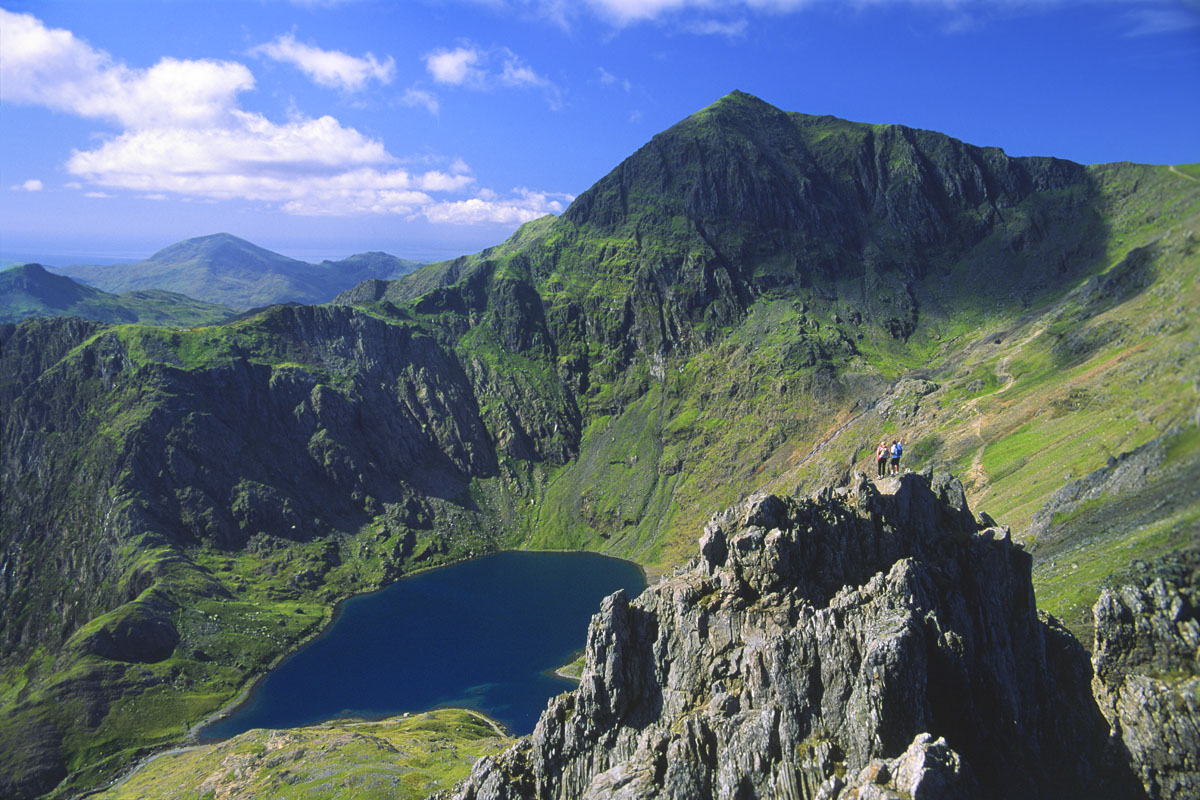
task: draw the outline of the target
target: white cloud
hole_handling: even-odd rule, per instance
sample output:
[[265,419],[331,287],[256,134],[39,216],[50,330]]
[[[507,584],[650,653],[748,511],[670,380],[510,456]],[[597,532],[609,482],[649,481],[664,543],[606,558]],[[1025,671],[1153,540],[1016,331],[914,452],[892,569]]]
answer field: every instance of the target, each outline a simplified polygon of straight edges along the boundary
[[439,101],[432,93],[416,88],[408,88],[401,100],[405,105],[412,107],[420,106],[426,108],[430,114],[437,116],[440,109]]
[[453,49],[442,48],[431,52],[425,58],[427,71],[436,83],[484,91],[500,88],[541,89],[552,109],[561,108],[561,90],[549,79],[538,73],[518,55],[507,47],[499,47],[485,50],[466,43]]
[[95,199],[106,199],[114,197],[114,195],[107,193],[99,191],[90,191],[85,193],[84,197]]
[[11,13],[0,8],[0,49],[5,55],[0,61],[0,102],[41,106],[82,116],[112,120],[128,128],[139,129],[165,125],[196,126],[219,124],[233,108],[237,94],[254,87],[254,78],[246,67],[237,63],[207,60],[187,61],[165,58],[147,70],[135,70],[113,62],[108,54],[95,50],[66,30],[48,29],[32,15]]
[[336,50],[325,50],[297,42],[292,34],[280,35],[275,41],[257,46],[250,51],[296,67],[306,74],[318,85],[353,92],[362,91],[371,79],[383,84],[389,84],[395,75],[394,59],[390,56],[384,61],[379,61],[370,51],[361,59]]
[[459,47],[452,50],[441,49],[433,52],[426,56],[426,66],[435,82],[458,86],[483,84],[485,75],[476,65],[481,59],[480,51],[467,47]]
[[437,203],[425,210],[424,215],[430,222],[466,225],[489,223],[520,224],[550,214],[559,214],[574,197],[570,195],[538,192],[518,187],[509,198],[500,198],[492,191],[482,191],[470,199]]
[[10,188],[15,191],[35,192],[39,192],[43,190],[44,186],[42,181],[38,179],[30,179],[18,184],[14,185]]
[[[0,11],[0,102],[30,104],[117,123],[122,129],[89,148],[74,150],[65,166],[87,197],[107,198],[117,189],[154,199],[165,196],[212,202],[238,199],[277,206],[288,213],[309,215],[394,214],[467,224],[471,221],[518,220],[563,208],[560,196],[522,190],[506,200],[481,199],[481,189],[465,201],[460,196],[475,188],[476,180],[463,160],[434,160],[421,171],[403,169],[382,143],[328,116],[309,118],[296,112],[284,123],[238,107],[237,94],[254,87],[254,78],[244,65],[228,62],[164,59],[147,70],[131,69],[65,31],[48,29],[33,16]],[[494,69],[485,78],[502,85],[553,87],[506,50],[484,59]],[[334,59],[313,71],[346,88],[357,86],[355,73],[341,69],[347,63]],[[421,90],[410,89],[403,101],[437,111],[437,98]],[[455,211],[455,203],[477,201],[485,205]],[[369,70],[361,80],[382,79],[366,59]],[[40,182],[28,181],[19,188],[31,192]]]

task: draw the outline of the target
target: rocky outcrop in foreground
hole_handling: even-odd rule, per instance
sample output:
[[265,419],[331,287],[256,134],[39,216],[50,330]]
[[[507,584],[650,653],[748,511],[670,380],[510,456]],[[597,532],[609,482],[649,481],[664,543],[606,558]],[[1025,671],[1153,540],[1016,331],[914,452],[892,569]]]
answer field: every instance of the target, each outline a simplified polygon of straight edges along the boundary
[[1102,711],[1111,724],[1114,748],[1130,761],[1149,798],[1200,798],[1200,628],[1200,548],[1194,547],[1165,557],[1152,567],[1145,566],[1130,584],[1103,591],[1095,606],[1094,693]]
[[520,798],[1035,798],[1141,796],[1142,790],[1125,763],[1112,758],[1107,725],[1090,692],[1091,671],[1084,648],[1051,618],[1038,618],[1030,577],[1031,559],[1004,529],[978,526],[966,505],[961,485],[949,478],[910,474],[874,484],[859,474],[854,485],[797,500],[758,495],[713,518],[700,541],[701,556],[631,602],[621,593],[608,597],[589,628],[585,670],[578,690],[552,700],[533,733],[497,758],[481,760],[454,795],[457,800],[513,800]]

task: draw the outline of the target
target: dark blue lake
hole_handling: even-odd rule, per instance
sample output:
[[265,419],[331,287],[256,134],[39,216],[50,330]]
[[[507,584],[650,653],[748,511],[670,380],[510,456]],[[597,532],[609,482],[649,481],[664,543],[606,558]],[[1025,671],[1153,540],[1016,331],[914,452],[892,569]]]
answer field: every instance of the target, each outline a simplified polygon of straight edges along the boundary
[[254,728],[289,728],[346,716],[378,717],[445,706],[467,707],[487,714],[518,735],[531,732],[548,699],[575,684],[552,673],[569,660],[585,643],[587,625],[603,597],[621,588],[634,598],[646,585],[640,569],[634,563],[589,553],[502,552],[403,579],[382,590],[347,600],[328,629],[265,676],[245,703],[230,716],[203,730],[201,739],[227,738]]

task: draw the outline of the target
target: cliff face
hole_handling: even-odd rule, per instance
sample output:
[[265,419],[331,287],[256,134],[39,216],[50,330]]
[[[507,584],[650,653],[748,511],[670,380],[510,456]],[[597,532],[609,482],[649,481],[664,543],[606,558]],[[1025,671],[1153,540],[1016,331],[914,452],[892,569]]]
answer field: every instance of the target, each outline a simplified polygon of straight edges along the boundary
[[[542,297],[551,329],[566,360],[564,376],[594,393],[633,360],[695,350],[713,340],[718,329],[738,322],[755,299],[772,292],[801,296],[854,292],[861,320],[899,340],[913,333],[923,297],[944,295],[944,270],[996,232],[1014,252],[1040,245],[1060,223],[1086,229],[1094,187],[1084,167],[1058,158],[1011,158],[998,149],[976,147],[935,132],[785,112],[746,93],[734,92],[659,134],[577,198],[562,215],[476,257],[441,264],[386,287],[377,283],[348,292],[334,302],[408,301],[437,288],[461,285],[473,273],[503,263]],[[1042,291],[1085,265],[1076,241],[1031,265],[1020,274],[1007,264],[1001,293]],[[589,352],[597,342],[605,346],[600,358]],[[1028,205],[1038,195],[1055,200]],[[998,275],[972,276],[986,282]]]
[[759,495],[713,518],[700,542],[701,556],[632,601],[620,594],[608,598],[589,628],[585,670],[578,690],[551,701],[533,733],[500,757],[482,760],[454,796],[459,800],[538,798],[1082,797],[1135,795],[1128,773],[1104,759],[1106,724],[1090,695],[1087,656],[1077,642],[1051,620],[1038,619],[1030,579],[1030,559],[1004,530],[976,525],[957,482],[910,474],[875,485],[860,476],[856,485],[797,501]]
[[1200,550],[1195,547],[1164,557],[1151,566],[1142,562],[1134,581],[1105,589],[1095,606],[1094,691],[1104,715],[1111,724],[1114,749],[1118,756],[1128,759],[1149,798],[1189,798],[1200,796]]

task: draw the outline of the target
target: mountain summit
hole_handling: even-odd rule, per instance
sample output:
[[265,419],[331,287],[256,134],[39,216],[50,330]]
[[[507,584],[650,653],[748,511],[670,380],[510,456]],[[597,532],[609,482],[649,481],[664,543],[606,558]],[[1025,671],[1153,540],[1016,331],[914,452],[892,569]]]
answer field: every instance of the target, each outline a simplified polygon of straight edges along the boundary
[[338,262],[325,261],[317,265],[282,256],[226,232],[186,240],[164,248],[142,262],[104,266],[75,266],[56,268],[56,272],[93,285],[110,292],[122,292],[140,289],[165,289],[209,302],[245,309],[284,302],[324,303],[347,287],[371,278],[396,278],[416,268],[419,264],[380,253],[361,254]]

